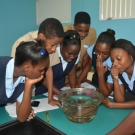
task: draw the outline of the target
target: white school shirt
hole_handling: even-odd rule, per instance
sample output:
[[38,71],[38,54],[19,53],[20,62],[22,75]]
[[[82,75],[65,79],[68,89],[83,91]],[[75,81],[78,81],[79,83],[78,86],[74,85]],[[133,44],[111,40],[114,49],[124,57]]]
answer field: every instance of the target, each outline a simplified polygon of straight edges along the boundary
[[[106,66],[107,63],[108,66],[109,71],[110,70],[112,65],[112,60],[111,62],[110,56],[108,59],[103,62],[103,66]],[[95,45],[93,45],[87,48],[87,53],[92,60],[92,55],[93,49]],[[95,52],[94,53],[95,55]]]
[[[61,54],[60,50],[60,46],[61,45],[57,46],[57,49],[59,57],[61,57],[62,66],[63,68],[63,70],[64,72],[67,66],[68,62],[64,60]],[[79,61],[80,57],[80,53],[79,52],[77,59],[75,63],[76,65]]]
[[[6,94],[9,99],[12,95],[16,87],[21,83],[25,83],[25,77],[23,76],[18,77],[18,78],[15,83],[13,83],[13,79],[14,65],[14,58],[12,58],[8,63],[6,67],[6,76],[5,80],[6,90]],[[17,99],[18,102],[22,102],[23,95],[23,91]]]
[[[134,62],[134,67],[132,76],[130,80],[129,80],[128,76],[126,72],[123,72],[122,75],[125,81],[128,85],[131,90],[133,90],[134,83],[135,79],[135,64]],[[107,82],[112,83],[113,83],[113,81],[112,77],[109,76]],[[120,79],[119,80],[118,78],[119,84],[123,84]]]

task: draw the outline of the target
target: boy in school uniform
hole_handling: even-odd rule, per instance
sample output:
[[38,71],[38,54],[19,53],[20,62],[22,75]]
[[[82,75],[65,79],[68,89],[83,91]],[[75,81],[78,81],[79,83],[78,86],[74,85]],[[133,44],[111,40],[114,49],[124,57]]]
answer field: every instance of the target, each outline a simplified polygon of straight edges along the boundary
[[52,91],[53,87],[53,78],[52,67],[60,62],[58,54],[56,50],[56,46],[61,43],[62,39],[63,39],[64,31],[62,25],[59,20],[58,20],[54,18],[49,18],[47,19],[46,19],[40,24],[39,29],[38,31],[30,32],[23,36],[18,39],[14,44],[12,48],[12,51],[11,56],[14,57],[15,52],[15,48],[17,47],[20,42],[25,41],[30,41],[35,39],[36,38],[41,39],[45,41],[45,47],[49,54],[50,60],[50,66],[47,71],[46,74],[46,80],[48,88],[48,100],[49,104],[53,105],[58,104],[59,106],[59,102],[58,101],[53,99]]
[[28,117],[31,118],[35,115],[31,107],[31,100],[32,86],[36,83],[40,81],[44,77],[45,69],[48,68],[49,64],[49,57],[48,53],[45,49],[43,41],[40,41],[36,40],[38,41],[23,42],[17,47],[16,51],[15,58],[14,58],[7,56],[1,56],[0,59],[1,66],[0,67],[0,106],[4,104],[10,103],[16,101],[16,111],[18,119],[21,122],[25,121]]

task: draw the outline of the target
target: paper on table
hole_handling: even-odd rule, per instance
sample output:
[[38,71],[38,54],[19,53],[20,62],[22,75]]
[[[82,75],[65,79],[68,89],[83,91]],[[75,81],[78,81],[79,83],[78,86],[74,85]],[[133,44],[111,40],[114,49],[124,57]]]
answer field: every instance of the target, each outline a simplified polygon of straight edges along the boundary
[[48,103],[48,98],[44,98],[40,99],[36,99],[35,101],[40,101],[40,103],[38,107],[31,107],[35,110],[33,111],[37,113],[38,112],[40,112],[50,110],[56,109],[60,108],[57,106],[53,106],[49,104]]
[[[52,97],[56,100],[58,100],[58,97],[55,95]],[[42,95],[44,95],[48,97],[48,92],[47,92]]]
[[85,88],[92,89],[97,90],[95,89],[97,88],[92,85],[86,82],[82,83],[81,82],[81,86]]
[[[85,88],[92,89],[96,90],[96,88],[92,85],[86,82],[82,83],[81,82],[81,87]],[[64,87],[60,90],[65,90],[70,89],[70,87]]]
[[[97,89],[92,85],[86,82],[83,83],[81,83],[81,86],[84,88],[95,90]],[[60,90],[65,90],[70,89],[70,87],[64,87]],[[48,96],[48,92],[46,93],[42,94]],[[54,96],[53,98],[55,99],[59,99],[58,98]]]
[[[35,113],[44,111],[51,110],[59,108],[58,106],[53,106],[49,104],[48,103],[48,98],[44,98],[40,99],[32,100],[33,101],[40,101],[40,103],[38,107],[31,107],[33,108]],[[13,103],[13,104],[5,106],[6,111],[10,114],[8,115],[12,117],[17,117],[16,112],[16,103]]]
[[5,110],[9,113],[9,116],[13,117],[17,117],[16,114],[16,103],[15,103],[5,106]]

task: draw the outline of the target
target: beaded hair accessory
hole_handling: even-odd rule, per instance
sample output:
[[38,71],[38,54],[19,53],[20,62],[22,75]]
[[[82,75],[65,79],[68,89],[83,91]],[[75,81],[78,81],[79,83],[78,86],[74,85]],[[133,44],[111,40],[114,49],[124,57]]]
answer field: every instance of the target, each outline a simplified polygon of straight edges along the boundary
[[75,39],[79,40],[80,38],[80,36],[73,34],[74,35],[69,35],[65,36],[65,39]]
[[42,56],[46,54],[46,51],[42,49],[40,51],[40,55]]

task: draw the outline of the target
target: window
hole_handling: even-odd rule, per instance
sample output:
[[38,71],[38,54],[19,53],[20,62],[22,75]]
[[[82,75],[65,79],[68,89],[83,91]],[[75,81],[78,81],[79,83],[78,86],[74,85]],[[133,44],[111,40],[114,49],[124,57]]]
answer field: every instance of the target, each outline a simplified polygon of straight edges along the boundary
[[100,0],[100,15],[99,19],[101,20],[105,20],[120,19],[135,18],[135,0]]
[[69,23],[71,20],[71,1],[69,0],[36,0],[36,15],[38,16],[36,16],[38,26],[44,19],[49,18],[56,18],[63,23]]

